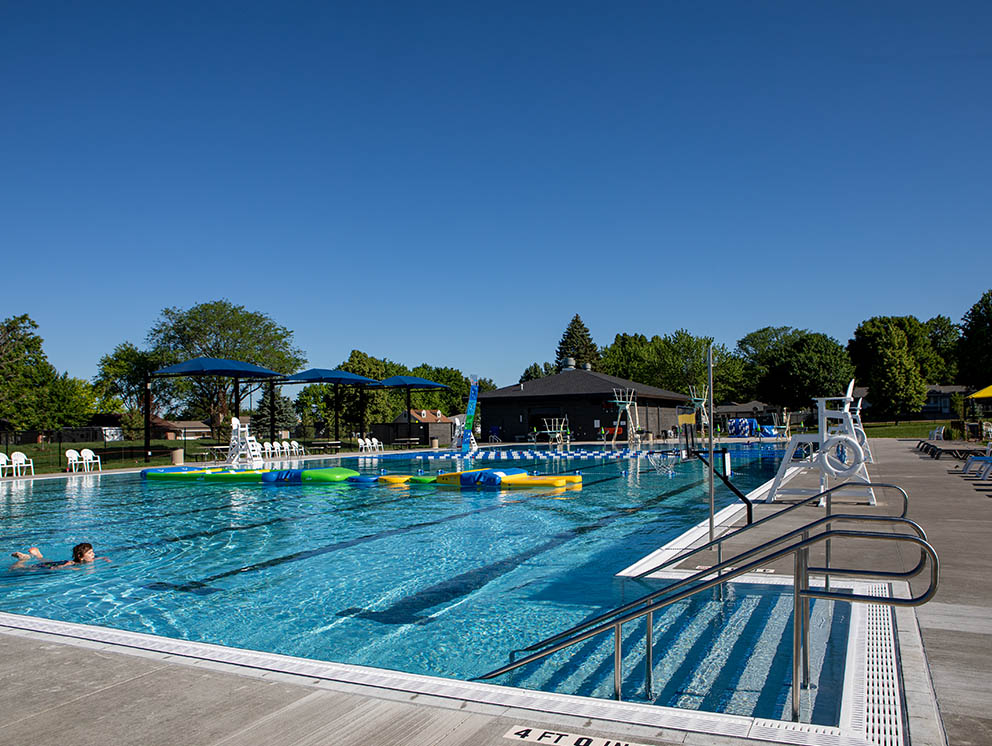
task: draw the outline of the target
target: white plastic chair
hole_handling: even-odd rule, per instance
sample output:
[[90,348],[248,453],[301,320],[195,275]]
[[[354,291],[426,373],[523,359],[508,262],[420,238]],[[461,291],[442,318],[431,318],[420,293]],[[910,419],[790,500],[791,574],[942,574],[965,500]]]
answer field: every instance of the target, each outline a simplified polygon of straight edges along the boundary
[[79,452],[73,449],[67,449],[65,453],[67,461],[67,471],[75,472],[79,470],[82,464]]
[[290,442],[290,445],[294,455],[301,456],[306,455],[306,452],[303,446],[294,440]]
[[4,471],[10,471],[11,475],[13,474],[13,465],[10,461],[5,453],[0,452],[0,477],[4,476],[3,475]]
[[372,437],[369,441],[371,445],[371,450],[374,452],[379,452],[384,451],[383,444],[374,437]]
[[102,472],[102,463],[100,457],[94,453],[91,449],[83,449],[80,455],[82,455],[84,471],[92,471],[94,464],[97,468],[97,470]]
[[365,452],[369,452],[371,449],[371,442],[359,437],[357,441],[359,449],[359,453]]
[[274,458],[281,458],[282,456],[281,444],[277,441],[273,441],[271,445],[272,446],[273,454]]
[[272,456],[272,445],[270,441],[266,441],[262,443],[262,447],[264,454],[264,458],[270,459]]
[[295,455],[295,453],[288,441],[284,440],[281,444],[283,452],[287,458],[292,455]]
[[30,472],[33,477],[34,473],[33,459],[27,458],[25,454],[16,450],[11,455],[11,459],[12,471],[14,476],[24,476],[26,469],[30,468]]

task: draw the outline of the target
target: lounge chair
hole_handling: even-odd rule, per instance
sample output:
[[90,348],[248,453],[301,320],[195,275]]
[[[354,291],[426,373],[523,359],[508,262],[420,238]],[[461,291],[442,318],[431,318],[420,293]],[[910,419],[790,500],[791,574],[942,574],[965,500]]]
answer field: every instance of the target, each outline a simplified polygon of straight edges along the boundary
[[73,449],[67,449],[65,453],[67,461],[66,471],[76,472],[83,466],[79,452]]
[[29,458],[22,452],[16,451],[11,454],[10,461],[11,459],[12,472],[14,476],[24,476],[28,467],[32,476],[35,474],[33,460]]
[[102,472],[102,463],[100,457],[94,453],[91,449],[82,449],[81,454],[83,462],[84,471],[92,471],[95,464],[97,470]]
[[984,455],[976,454],[970,455],[962,468],[962,473],[968,473],[973,465],[978,467],[977,471],[981,473],[985,464],[992,463],[992,441],[990,441],[985,451]]

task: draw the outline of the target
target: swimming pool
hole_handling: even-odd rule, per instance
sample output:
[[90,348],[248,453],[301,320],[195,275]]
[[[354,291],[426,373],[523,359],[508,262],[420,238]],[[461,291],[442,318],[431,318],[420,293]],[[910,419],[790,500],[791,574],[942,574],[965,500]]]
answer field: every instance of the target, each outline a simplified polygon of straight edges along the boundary
[[[709,511],[702,464],[683,463],[672,476],[657,474],[645,460],[557,460],[514,463],[544,472],[582,470],[585,484],[580,492],[453,490],[431,487],[323,484],[318,486],[190,485],[144,482],[136,475],[97,475],[0,485],[3,546],[15,549],[37,543],[48,557],[61,557],[74,542],[90,541],[114,562],[77,571],[43,572],[4,571],[0,576],[0,611],[78,622],[256,650],[464,679],[480,675],[506,662],[511,651],[642,594],[645,586],[614,578],[614,574],[704,519]],[[657,620],[658,634],[674,657],[659,657],[658,703],[767,717],[783,716],[790,655],[760,631],[778,625],[776,594],[767,588],[753,593],[735,592],[719,603],[701,598],[677,606]],[[568,666],[521,671],[503,683],[604,697],[601,671],[611,660],[589,647]],[[766,448],[734,452],[735,484],[746,492],[771,478],[781,455]],[[408,473],[456,466],[403,457],[340,461],[365,473]],[[714,655],[731,664],[743,656],[763,662],[756,668],[707,678],[693,671],[718,666]],[[824,651],[844,621],[833,612],[824,615]],[[717,507],[735,499],[718,483]],[[755,675],[773,683],[756,692]],[[739,628],[743,634],[730,639],[723,632]]]

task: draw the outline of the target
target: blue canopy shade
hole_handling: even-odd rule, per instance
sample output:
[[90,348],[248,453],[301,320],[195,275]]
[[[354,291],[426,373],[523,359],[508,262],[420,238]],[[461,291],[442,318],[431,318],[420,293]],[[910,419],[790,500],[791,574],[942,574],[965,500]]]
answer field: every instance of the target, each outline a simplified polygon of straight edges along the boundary
[[380,385],[376,380],[342,370],[331,370],[314,368],[285,377],[285,383],[309,384],[314,383],[325,383],[357,386]]
[[200,357],[160,369],[151,374],[154,377],[179,376],[223,376],[239,378],[262,378],[281,377],[280,373],[248,363],[234,360]]
[[378,384],[383,387],[417,389],[436,389],[449,388],[447,385],[431,381],[420,377],[404,375],[398,375],[387,378]]

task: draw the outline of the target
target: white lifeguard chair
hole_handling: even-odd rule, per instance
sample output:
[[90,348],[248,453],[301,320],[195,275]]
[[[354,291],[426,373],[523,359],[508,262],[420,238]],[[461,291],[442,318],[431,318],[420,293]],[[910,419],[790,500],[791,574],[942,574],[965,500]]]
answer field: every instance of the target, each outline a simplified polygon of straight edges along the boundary
[[615,448],[619,430],[623,423],[626,422],[628,448],[632,450],[638,450],[640,446],[639,420],[636,399],[636,391],[631,388],[613,388],[614,398],[612,402],[618,410],[611,441],[611,448]]
[[544,432],[548,435],[550,448],[556,451],[570,449],[570,434],[567,416],[560,418],[542,418],[544,425]]
[[695,411],[699,412],[699,423],[705,433],[708,433],[710,425],[709,420],[709,415],[706,404],[707,401],[708,387],[704,385],[700,391],[696,386],[689,386],[689,394],[691,402]]
[[260,469],[263,465],[262,447],[250,433],[248,424],[242,424],[237,417],[232,417],[232,431],[228,454],[225,465],[234,468]]
[[[871,483],[866,464],[874,462],[860,416],[860,401],[852,410],[854,382],[852,378],[844,396],[817,398],[818,428],[816,433],[792,435],[772,486],[766,498],[769,503],[781,496],[810,496],[828,489],[830,477],[857,483]],[[797,468],[803,471],[818,469],[820,473],[820,490],[781,487],[789,470]],[[853,485],[833,494],[866,497],[870,505],[876,505],[875,495],[871,487],[860,488]],[[829,405],[840,402],[839,408]]]

